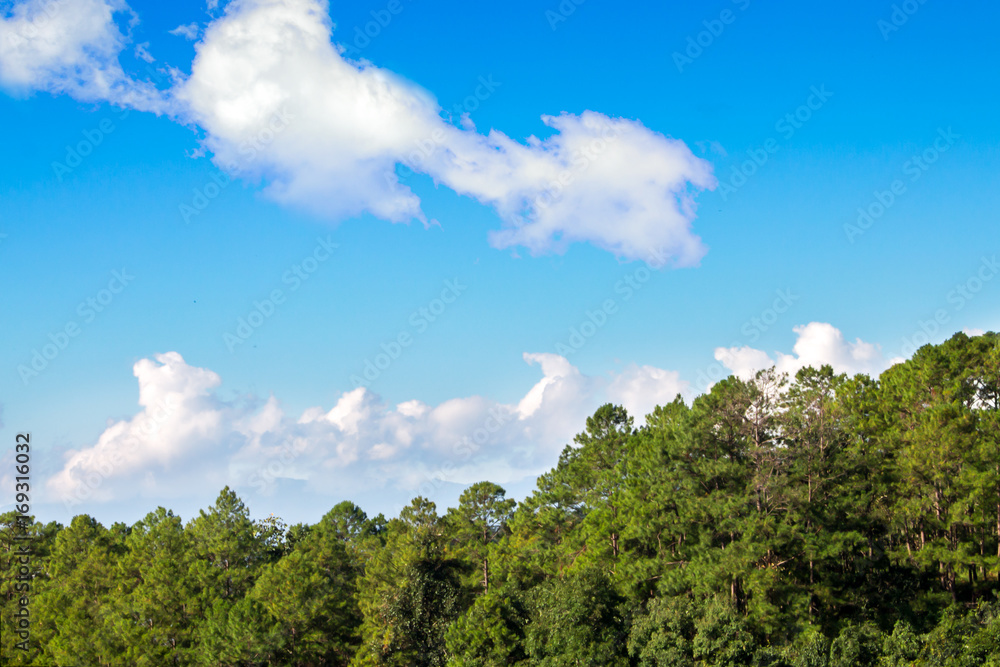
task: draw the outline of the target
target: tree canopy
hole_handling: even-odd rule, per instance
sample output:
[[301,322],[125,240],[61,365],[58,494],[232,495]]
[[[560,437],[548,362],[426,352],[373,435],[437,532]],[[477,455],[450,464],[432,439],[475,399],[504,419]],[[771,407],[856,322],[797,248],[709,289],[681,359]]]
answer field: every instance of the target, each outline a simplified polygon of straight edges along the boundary
[[[83,514],[67,525],[36,522],[26,527],[33,551],[29,577],[19,576],[14,536],[24,529],[13,512],[0,515],[0,653],[4,665],[434,666],[439,667],[533,666],[808,667],[1000,667],[1000,335],[973,336],[957,334],[939,346],[927,345],[877,378],[838,375],[829,366],[803,369],[791,378],[766,369],[750,380],[728,377],[689,404],[680,398],[654,409],[639,427],[622,406],[602,405],[524,501],[508,500],[505,489],[486,480],[472,485],[442,514],[429,499],[418,497],[395,518],[371,517],[350,501],[337,504],[315,525],[286,526],[278,517],[254,521],[236,492],[225,487],[214,505],[187,522],[161,506],[133,525],[105,526]],[[13,616],[25,581],[30,583],[33,628],[27,652],[18,648]]]

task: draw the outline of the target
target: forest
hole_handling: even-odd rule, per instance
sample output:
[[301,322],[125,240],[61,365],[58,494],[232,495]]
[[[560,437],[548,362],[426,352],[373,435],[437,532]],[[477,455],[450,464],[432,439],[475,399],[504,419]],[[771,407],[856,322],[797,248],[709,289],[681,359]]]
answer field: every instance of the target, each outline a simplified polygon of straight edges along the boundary
[[[234,490],[224,488],[213,505],[187,521],[161,506],[133,525],[104,525],[84,514],[65,525],[36,521],[21,526],[15,513],[0,514],[3,665],[163,666],[374,665],[445,667],[527,666],[758,667],[1000,667],[1000,334],[957,335],[938,345],[927,345],[878,377],[837,375],[829,366],[804,368],[791,378],[766,369],[747,381],[730,376],[688,404],[680,397],[648,414],[641,425],[620,406],[604,405],[593,414],[526,500],[515,502],[497,485],[486,481],[469,486],[451,509],[417,496],[396,518],[371,517],[349,500],[335,505],[316,525],[287,525],[275,517],[254,520]],[[30,583],[30,641],[24,651],[17,633],[18,581]],[[29,576],[19,578],[16,551],[25,531],[33,549]]]

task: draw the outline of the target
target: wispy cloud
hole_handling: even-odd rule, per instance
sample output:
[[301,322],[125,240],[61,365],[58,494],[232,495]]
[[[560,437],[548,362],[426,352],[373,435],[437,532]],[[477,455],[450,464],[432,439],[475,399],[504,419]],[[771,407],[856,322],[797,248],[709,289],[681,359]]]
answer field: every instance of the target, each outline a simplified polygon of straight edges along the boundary
[[8,16],[0,18],[0,86],[24,94],[38,91],[67,95],[82,101],[105,101],[146,111],[163,112],[166,107],[164,99],[152,84],[137,81],[126,75],[117,58],[128,41],[116,24],[114,15],[131,12],[124,0],[28,0],[14,5]]
[[190,41],[197,39],[200,31],[197,23],[192,23],[180,25],[169,31],[169,34],[181,37]]

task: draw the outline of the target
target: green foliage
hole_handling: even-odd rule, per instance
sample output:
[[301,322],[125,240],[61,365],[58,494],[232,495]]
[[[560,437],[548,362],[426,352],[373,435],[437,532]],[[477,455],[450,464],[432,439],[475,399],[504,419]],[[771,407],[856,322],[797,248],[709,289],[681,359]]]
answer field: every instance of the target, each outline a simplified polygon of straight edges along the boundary
[[193,591],[192,583],[188,577],[188,560],[191,556],[189,537],[185,532],[180,518],[161,507],[132,527],[125,542],[126,552],[120,560],[118,573],[120,586],[109,607],[113,612],[110,625],[125,647],[124,659],[137,665],[167,665],[184,663],[192,646],[194,626],[190,604]]
[[110,629],[115,620],[114,594],[118,588],[117,568],[124,550],[128,529],[117,523],[109,530],[91,517],[81,514],[56,535],[54,547],[46,565],[50,583],[36,599],[34,608],[37,624],[32,634],[34,640],[45,646],[45,657],[60,665],[86,664],[109,665],[119,662],[128,649]]
[[276,563],[267,566],[256,582],[248,597],[267,613],[268,636],[274,637],[265,651],[281,664],[310,664],[347,665],[356,649],[354,630],[360,622],[360,612],[354,597],[356,579],[358,574],[345,545],[332,529],[322,526],[298,544],[296,549]]
[[804,629],[785,650],[785,657],[793,667],[829,667],[830,640],[825,636],[813,625]]
[[495,587],[477,598],[469,609],[450,626],[446,634],[446,646],[449,657],[448,667],[498,667],[517,664],[526,658],[524,643],[524,630],[528,620],[528,612],[521,592],[510,588],[503,589]]
[[385,532],[386,541],[365,563],[365,572],[359,584],[359,603],[363,620],[360,628],[362,644],[354,664],[443,666],[447,660],[444,637],[449,626],[468,606],[468,592],[461,582],[468,569],[462,561],[450,557],[446,550],[445,523],[438,517],[434,503],[419,497],[400,512],[400,517],[389,522]]
[[[275,516],[255,521],[233,489],[224,488],[214,504],[187,523],[161,507],[134,524],[105,526],[83,514],[64,527],[0,514],[0,658],[4,665],[192,666],[381,665],[450,667],[624,665],[645,667],[1000,667],[1000,335],[956,335],[941,345],[924,347],[877,378],[839,376],[829,367],[803,369],[790,379],[766,370],[749,379],[726,378],[688,406],[680,397],[653,410],[638,429],[622,406],[601,405],[529,496],[518,504],[488,480],[471,485],[442,517],[433,502],[419,497],[388,522],[347,501],[337,504],[316,524],[287,526]],[[31,640],[28,652],[19,649],[15,614],[24,593],[31,595]],[[22,572],[17,547],[23,533],[31,544],[31,561]]]
[[695,624],[695,606],[689,598],[680,596],[674,597],[655,598],[649,603],[648,610],[633,621],[628,642],[628,651],[637,667],[694,667],[694,651],[692,641],[696,633]]
[[922,638],[916,634],[911,626],[906,622],[898,621],[895,625],[891,634],[884,637],[881,650],[882,657],[879,663],[879,667],[904,667],[912,664],[917,659],[922,647]]
[[829,667],[876,667],[881,651],[881,634],[877,628],[871,624],[857,625],[850,624],[844,627],[837,638],[831,643]]
[[531,603],[532,611],[525,642],[532,664],[542,667],[559,667],[575,665],[601,666],[628,665],[626,647],[627,629],[624,598],[616,593],[605,574],[596,569],[589,568],[550,581],[533,591]]
[[[21,600],[25,601],[30,612],[35,609],[38,596],[44,592],[49,583],[46,567],[55,546],[56,535],[62,530],[62,526],[56,523],[42,524],[29,517],[20,518],[15,512],[0,513],[0,654],[9,665],[34,665],[44,662],[40,643],[33,638],[37,636],[37,630],[32,627],[25,629],[19,628],[15,615],[21,613]],[[28,563],[22,563],[22,548],[26,548],[31,553]]]
[[695,638],[692,643],[693,655],[699,664],[710,664],[716,667],[736,667],[749,664],[753,657],[756,643],[745,618],[727,601],[713,600],[706,607],[702,616],[695,623]]

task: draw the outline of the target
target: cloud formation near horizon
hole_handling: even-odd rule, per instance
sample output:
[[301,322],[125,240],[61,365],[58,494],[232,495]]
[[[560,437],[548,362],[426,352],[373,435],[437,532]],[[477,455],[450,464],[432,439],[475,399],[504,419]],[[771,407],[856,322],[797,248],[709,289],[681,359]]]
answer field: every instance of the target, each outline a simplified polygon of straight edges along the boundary
[[[168,91],[128,78],[117,58],[129,41],[115,22],[114,15],[131,12],[123,0],[29,0],[17,4],[9,17],[0,19],[0,83],[11,89],[43,91],[167,114],[204,132],[204,146],[221,169],[251,181],[263,181],[269,197],[335,221],[368,212],[389,222],[428,221],[416,194],[397,177],[397,165],[431,176],[432,180],[495,209],[503,225],[489,235],[496,248],[524,247],[534,254],[563,253],[574,242],[590,243],[620,257],[679,267],[696,265],[707,250],[690,228],[695,216],[695,194],[716,184],[709,162],[695,156],[685,143],[649,129],[640,122],[589,111],[540,116],[553,133],[543,140],[531,135],[522,143],[495,129],[481,134],[466,116],[454,125],[428,91],[364,60],[350,60],[331,40],[335,38],[326,0],[234,0],[204,30],[188,77],[178,77]],[[178,27],[174,33],[193,40],[198,35],[197,24]],[[483,85],[493,88],[502,85],[489,79]]]
[[271,494],[281,480],[300,480],[312,494],[353,497],[372,488],[426,494],[444,482],[464,485],[487,479],[503,484],[532,477],[549,467],[594,409],[606,401],[623,404],[641,418],[652,400],[670,400],[688,387],[675,373],[649,367],[630,367],[608,379],[583,375],[563,357],[549,353],[523,355],[527,363],[539,366],[543,376],[518,403],[508,405],[479,396],[450,399],[434,406],[415,399],[391,406],[364,386],[343,393],[331,408],[315,406],[296,416],[286,414],[278,398],[244,397],[227,401],[217,394],[222,379],[212,371],[188,365],[178,352],[169,352],[135,363],[140,409],[133,417],[111,423],[92,446],[67,452],[62,468],[46,482],[53,498],[73,505],[88,501],[124,500],[138,496],[157,499],[188,497],[204,489],[229,485],[241,492]]
[[[432,495],[444,484],[463,486],[486,479],[505,485],[533,478],[550,467],[595,409],[606,402],[624,405],[639,425],[655,406],[668,403],[680,394],[692,400],[694,387],[675,371],[633,364],[603,376],[587,376],[564,357],[550,353],[524,353],[524,362],[538,367],[542,377],[515,403],[505,404],[479,395],[448,399],[434,406],[415,399],[391,405],[364,386],[343,393],[331,407],[314,406],[297,415],[288,414],[277,397],[244,396],[226,400],[219,395],[222,379],[210,370],[189,365],[178,352],[169,352],[136,362],[133,370],[139,386],[139,409],[133,417],[112,422],[92,446],[66,452],[61,469],[46,481],[50,496],[71,505],[144,497],[164,503],[228,485],[240,492],[269,496],[288,481],[300,484],[306,493],[324,497],[356,498],[370,492]],[[877,374],[900,359],[886,359],[878,346],[859,340],[850,342],[831,324],[814,322],[793,329],[798,336],[792,354],[776,353],[776,358],[753,348],[717,348],[714,355],[736,375],[746,379],[756,371],[773,366],[790,376],[803,367],[830,364],[836,372]]]
[[779,373],[787,373],[792,379],[797,371],[807,366],[818,368],[829,364],[835,372],[851,375],[862,373],[875,378],[892,365],[901,362],[902,358],[886,358],[879,345],[863,341],[859,338],[852,342],[846,340],[841,331],[829,323],[813,322],[806,325],[799,325],[792,329],[798,335],[791,354],[777,352],[774,359],[764,351],[747,346],[727,348],[723,347],[715,348],[714,357],[735,375],[743,379],[749,379],[758,371],[774,366]]

